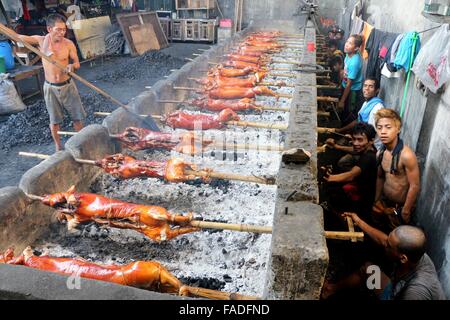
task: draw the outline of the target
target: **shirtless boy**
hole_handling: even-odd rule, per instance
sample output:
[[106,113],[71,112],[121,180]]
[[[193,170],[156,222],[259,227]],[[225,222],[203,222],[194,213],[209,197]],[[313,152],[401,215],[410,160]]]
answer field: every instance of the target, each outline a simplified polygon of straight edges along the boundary
[[52,136],[55,143],[56,151],[62,150],[60,138],[57,133],[60,129],[60,125],[63,121],[64,114],[63,107],[69,113],[73,122],[74,129],[79,132],[83,127],[82,119],[83,121],[86,114],[82,105],[81,100],[76,86],[68,73],[80,68],[76,47],[71,40],[65,38],[66,28],[65,20],[62,16],[55,14],[47,16],[47,26],[48,34],[45,36],[34,36],[16,35],[22,40],[32,45],[38,45],[40,51],[54,60],[66,67],[65,72],[44,59],[42,61],[45,76],[44,93],[44,97],[50,118],[50,127]]
[[373,208],[374,220],[378,218],[384,221],[383,225],[391,230],[400,224],[407,224],[411,223],[411,217],[420,188],[420,181],[418,163],[415,153],[408,146],[404,145],[399,136],[401,125],[401,118],[394,110],[388,109],[380,109],[375,116],[376,129],[381,141],[383,145],[377,156],[378,162],[378,173],[375,198],[375,204]]

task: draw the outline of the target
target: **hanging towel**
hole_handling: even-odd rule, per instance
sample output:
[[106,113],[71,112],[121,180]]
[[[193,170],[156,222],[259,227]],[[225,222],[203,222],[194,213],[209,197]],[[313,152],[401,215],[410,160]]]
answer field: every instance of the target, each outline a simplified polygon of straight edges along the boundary
[[[415,32],[407,32],[403,38],[400,44],[394,61],[393,62],[394,67],[398,70],[403,68],[407,73],[409,70],[411,59],[411,55],[413,44],[413,39]],[[421,44],[419,36],[418,38],[414,54],[412,58],[413,62],[417,55],[420,50]]]
[[369,39],[371,33],[374,28],[374,27],[366,22],[364,22],[364,26],[361,36],[362,34],[363,39],[363,43],[360,49],[362,51],[360,51],[364,60],[367,60],[368,58],[368,54],[365,49],[367,40]]

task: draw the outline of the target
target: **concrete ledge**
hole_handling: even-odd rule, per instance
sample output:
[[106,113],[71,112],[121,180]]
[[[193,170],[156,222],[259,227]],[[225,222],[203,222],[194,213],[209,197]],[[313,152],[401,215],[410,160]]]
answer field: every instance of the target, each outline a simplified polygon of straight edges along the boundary
[[19,187],[8,187],[0,189],[0,253],[3,253],[7,249],[12,246],[16,247],[18,250],[22,250],[37,238],[41,231],[39,223],[40,223],[39,219],[35,219],[33,212],[28,209],[31,203]]
[[[97,160],[109,155],[114,154],[120,151],[120,147],[109,137],[109,134],[106,128],[100,125],[91,125],[84,128],[76,135],[70,138],[65,145],[66,150],[72,154],[73,158],[92,160]],[[91,182],[103,171],[99,168],[91,165],[82,165],[81,168],[83,178],[89,182]]]
[[290,203],[279,201],[276,208],[273,227],[270,261],[268,267],[267,281],[264,293],[264,299],[306,299],[311,300],[319,299],[328,264],[328,252],[323,231],[323,212],[320,206],[307,202]]
[[0,265],[0,299],[53,300],[172,300],[187,299],[181,297],[128,287],[106,282],[81,278],[80,281],[80,289],[68,289],[67,282],[69,278],[63,275],[34,269],[23,266],[3,265]]
[[[317,179],[317,103],[316,78],[315,74],[301,74],[292,102],[288,128],[285,144],[285,148],[303,148],[311,152],[312,156],[308,163],[299,165],[281,163],[277,179],[277,201],[273,224],[271,249],[264,293],[264,297],[268,299],[319,299],[328,264],[328,251],[324,235],[323,216],[322,208],[314,203],[318,203],[319,193]],[[304,52],[303,63],[315,63],[315,52]],[[306,29],[305,42],[315,41],[315,29]]]

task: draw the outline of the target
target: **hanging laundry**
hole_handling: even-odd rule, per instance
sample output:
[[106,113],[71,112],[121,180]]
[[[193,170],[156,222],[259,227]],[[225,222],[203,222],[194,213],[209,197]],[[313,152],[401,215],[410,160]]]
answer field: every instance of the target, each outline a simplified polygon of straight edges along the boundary
[[382,67],[384,63],[389,56],[392,45],[398,36],[398,34],[382,31],[377,29],[373,29],[366,43],[366,49],[365,49],[368,53],[368,60],[366,72],[366,77],[376,77],[379,81],[381,78],[381,73]]
[[27,5],[27,0],[21,0],[23,12],[23,19],[30,22],[31,18]]
[[390,55],[386,60],[386,68],[391,72],[396,72],[398,71],[396,67],[395,67],[393,63],[395,60],[396,55],[401,42],[402,41],[405,34],[404,35],[403,33],[398,35],[393,44],[390,51]]
[[361,34],[363,30],[364,25],[364,21],[360,18],[359,17],[355,17],[355,19],[353,19],[352,28],[351,27],[350,35],[357,34]]
[[363,43],[360,50],[361,50],[361,54],[364,60],[367,60],[368,58],[368,53],[365,51],[366,43],[374,27],[366,22],[364,22],[364,25],[363,30],[361,34],[363,38]]
[[421,44],[419,35],[417,40],[415,48],[415,51],[411,57],[412,52],[412,48],[414,44],[414,39],[417,33],[415,32],[407,32],[403,38],[400,44],[393,64],[397,70],[403,68],[408,73],[411,62],[411,58],[414,62],[414,60],[420,50]]
[[444,24],[437,30],[420,51],[415,61],[412,69],[416,75],[426,87],[430,89],[433,93],[437,93],[438,89],[446,82],[450,81],[450,28],[449,24]]

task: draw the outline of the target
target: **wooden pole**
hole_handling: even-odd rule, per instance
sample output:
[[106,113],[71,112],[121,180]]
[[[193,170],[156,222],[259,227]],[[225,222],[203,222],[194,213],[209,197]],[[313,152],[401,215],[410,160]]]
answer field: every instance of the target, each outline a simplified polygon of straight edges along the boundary
[[[176,90],[194,91],[198,91],[202,90],[201,88],[183,87],[174,86],[173,89]],[[277,93],[275,97],[274,95],[273,97],[282,98],[289,98],[289,99],[293,98],[293,95],[289,94],[279,93]]]
[[268,234],[272,233],[272,227],[268,226],[247,225],[245,224],[234,224],[214,222],[202,221],[194,220],[190,222],[191,226],[200,228],[205,229],[209,229],[226,230],[242,232],[259,233],[264,233]]
[[203,298],[219,300],[261,300],[261,298],[256,296],[240,295],[242,294],[224,292],[220,291],[202,288],[187,286],[183,286],[180,288],[180,292],[187,292],[188,295],[201,297]]
[[275,178],[267,178],[252,176],[245,176],[237,174],[227,173],[214,172],[214,171],[210,172],[202,170],[193,170],[185,169],[184,172],[187,175],[191,175],[199,177],[207,177],[226,180],[230,180],[248,182],[254,183],[271,185],[275,184]]
[[325,236],[327,239],[344,240],[351,240],[356,238],[358,242],[359,241],[363,241],[364,239],[364,233],[362,232],[355,232],[335,231],[325,231]]
[[329,102],[338,103],[340,99],[332,97],[318,96],[317,99],[317,101],[322,102]]
[[226,122],[227,125],[231,125],[243,127],[249,127],[265,129],[285,130],[289,129],[288,128],[288,125],[280,124],[260,123],[256,122],[240,121],[230,121]]
[[[54,60],[47,56],[31,45],[26,42],[21,40],[18,36],[2,24],[0,22],[0,32],[1,32],[13,40],[21,43],[28,49],[45,60],[62,70],[67,68],[59,62]],[[80,76],[73,72],[68,72],[68,74],[85,85],[99,93],[114,103],[126,109],[127,109],[127,106],[111,96],[101,89],[95,86]]]
[[[346,218],[348,226],[349,232],[355,233],[353,232],[355,232],[354,228],[354,224],[352,218],[348,216],[346,216]],[[357,242],[357,238],[353,237],[352,239],[351,237],[351,242]]]
[[27,157],[31,157],[46,160],[44,159],[48,159],[50,156],[48,155],[35,153],[25,152],[19,152],[18,155]]
[[[47,159],[51,156],[49,155],[35,153],[25,152],[19,152],[18,154],[21,156],[38,158],[41,159]],[[96,162],[93,160],[88,160],[75,158],[74,160],[79,163],[92,165],[96,165]]]

